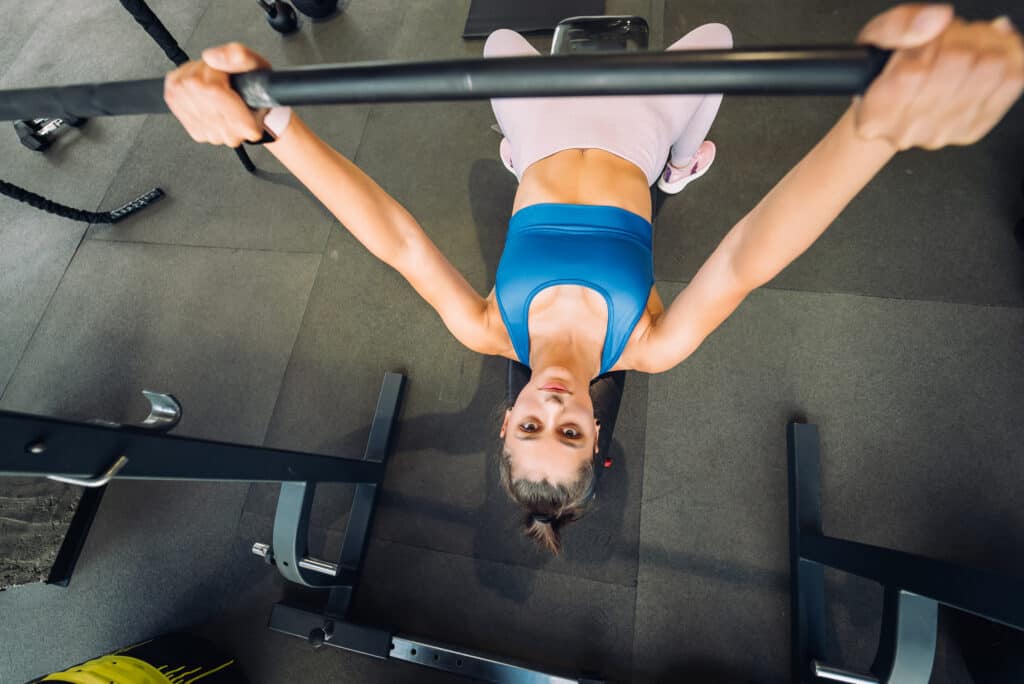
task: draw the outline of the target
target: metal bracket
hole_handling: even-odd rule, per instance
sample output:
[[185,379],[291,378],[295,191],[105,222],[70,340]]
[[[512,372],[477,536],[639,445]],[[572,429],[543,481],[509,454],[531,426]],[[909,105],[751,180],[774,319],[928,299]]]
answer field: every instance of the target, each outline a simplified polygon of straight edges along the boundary
[[[168,394],[142,390],[143,394],[150,403],[150,412],[146,419],[133,427],[157,433],[165,433],[171,430],[180,422],[182,411],[180,404],[174,397]],[[107,485],[128,463],[127,455],[122,454],[101,474],[93,478],[77,478],[54,475],[46,476],[52,481],[89,488],[98,488]],[[46,449],[45,443],[40,441],[28,446],[30,453],[37,455],[45,453]],[[93,421],[111,427],[123,427],[119,424],[103,421]]]
[[151,410],[147,417],[138,427],[156,432],[165,433],[177,426],[181,419],[182,413],[181,405],[172,395],[143,390],[142,393],[150,403]]
[[114,428],[131,427],[146,430],[150,432],[160,434],[165,433],[177,426],[180,421],[182,413],[181,405],[172,395],[145,390],[141,392],[150,404],[150,411],[146,419],[139,423],[128,425],[100,419],[89,421],[90,423]]
[[128,463],[128,459],[125,455],[121,455],[104,473],[94,478],[86,479],[81,479],[54,475],[47,478],[53,481],[89,488],[95,488],[102,487],[109,483],[118,472]]
[[851,684],[927,684],[932,672],[937,636],[937,605],[935,601],[900,589],[893,600],[888,600],[883,616],[883,631],[879,654],[885,673],[881,679],[868,675],[863,675],[827,666],[817,661],[813,662],[814,673],[819,678]]
[[[258,543],[253,545],[252,552],[275,565],[286,579],[304,586],[323,589],[351,590],[356,583],[368,537],[379,482],[383,475],[382,467],[377,482],[364,482],[356,485],[347,527],[338,564],[307,556],[309,519],[314,500],[317,481],[282,481],[275,514],[272,544]],[[363,460],[382,465],[387,457],[393,427],[396,421],[401,393],[405,378],[399,373],[387,373],[383,380]],[[351,591],[338,594],[338,602],[345,605],[350,598]],[[347,605],[336,606],[342,614],[347,610]]]

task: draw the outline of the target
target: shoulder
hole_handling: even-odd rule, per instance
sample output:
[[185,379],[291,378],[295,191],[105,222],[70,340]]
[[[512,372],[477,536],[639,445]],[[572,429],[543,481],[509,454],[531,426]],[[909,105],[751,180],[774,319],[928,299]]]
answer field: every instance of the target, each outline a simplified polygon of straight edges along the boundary
[[485,306],[483,315],[471,339],[462,340],[467,347],[476,352],[488,355],[494,355],[512,359],[516,358],[513,345],[498,306],[493,289],[485,300]]
[[649,312],[645,312],[634,328],[621,355],[612,368],[611,371],[628,370],[649,373],[658,372],[651,370],[650,358],[650,335],[656,319]]
[[667,348],[663,336],[659,334],[659,324],[663,316],[646,313],[641,319],[630,338],[622,354],[612,370],[631,370],[651,374],[665,372],[680,364],[689,354],[681,357],[679,350]]

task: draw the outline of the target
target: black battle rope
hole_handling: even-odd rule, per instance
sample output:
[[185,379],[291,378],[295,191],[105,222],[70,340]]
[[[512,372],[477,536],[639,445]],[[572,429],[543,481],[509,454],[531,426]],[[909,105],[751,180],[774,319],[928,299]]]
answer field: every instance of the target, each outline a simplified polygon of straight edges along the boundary
[[189,58],[162,23],[143,0],[120,0],[122,5],[154,40],[172,62],[178,66],[187,62]]
[[[137,22],[153,39],[175,65],[179,66],[189,61],[188,56],[155,14],[143,0],[120,0],[121,4],[134,18]],[[247,172],[254,173],[256,168],[243,148],[240,146],[233,149]]]
[[155,188],[113,211],[107,212],[94,212],[77,209],[57,203],[25,189],[0,179],[0,194],[25,203],[37,209],[65,218],[88,223],[105,224],[114,224],[154,203],[165,195],[160,188]]
[[[0,180],[0,194],[25,203],[37,209],[65,218],[82,222],[100,224],[114,224],[143,209],[162,198],[165,193],[159,188],[155,188],[114,210],[107,212],[95,212],[78,209],[58,203],[11,183]],[[122,5],[154,40],[172,62],[177,66],[189,61],[188,55],[183,51],[170,33],[143,0],[121,0]],[[251,173],[255,171],[255,166],[242,148],[235,148],[235,151],[246,170]]]

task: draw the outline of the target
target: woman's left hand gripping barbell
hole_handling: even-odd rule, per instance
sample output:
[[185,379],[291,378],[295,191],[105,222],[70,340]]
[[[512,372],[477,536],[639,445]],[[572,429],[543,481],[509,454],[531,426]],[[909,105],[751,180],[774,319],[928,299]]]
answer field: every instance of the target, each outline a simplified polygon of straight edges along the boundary
[[201,61],[191,61],[168,73],[164,81],[164,100],[194,141],[236,147],[246,141],[258,143],[264,136],[263,120],[269,110],[252,110],[230,86],[229,74],[272,68],[265,58],[239,43],[230,43],[204,50]]

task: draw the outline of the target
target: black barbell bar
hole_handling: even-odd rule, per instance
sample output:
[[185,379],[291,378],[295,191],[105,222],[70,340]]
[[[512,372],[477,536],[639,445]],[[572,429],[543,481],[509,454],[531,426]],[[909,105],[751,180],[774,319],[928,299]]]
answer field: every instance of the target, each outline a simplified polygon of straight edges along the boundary
[[[856,47],[834,47],[675,51],[517,57],[416,62],[376,62],[312,66],[256,71],[230,76],[231,84],[249,106],[256,108],[283,105],[315,105],[485,99],[507,97],[530,97],[721,93],[733,95],[836,95],[861,93],[882,70],[891,52],[867,46]],[[168,113],[163,97],[163,78],[153,79],[0,91],[0,121],[44,117],[89,117]]]

